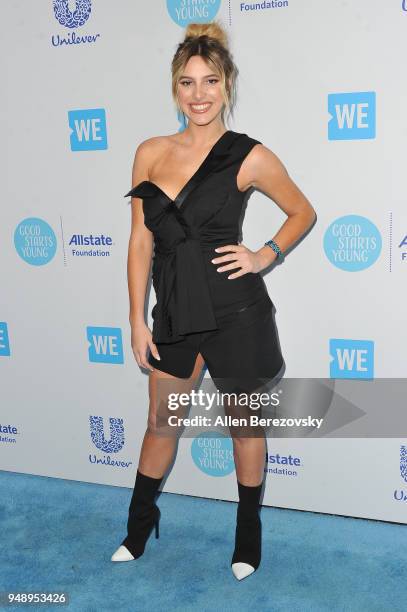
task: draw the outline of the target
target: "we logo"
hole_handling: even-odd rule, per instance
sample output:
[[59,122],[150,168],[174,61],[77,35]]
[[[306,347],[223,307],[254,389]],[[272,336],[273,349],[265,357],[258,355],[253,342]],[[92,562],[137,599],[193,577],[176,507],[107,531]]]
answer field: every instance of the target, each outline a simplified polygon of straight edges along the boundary
[[330,378],[361,379],[371,379],[374,375],[374,342],[369,340],[337,339],[330,339],[329,348],[331,358],[330,369]]
[[106,363],[123,364],[124,361],[123,354],[122,333],[120,328],[102,327],[87,326],[87,333],[89,360],[90,362]]
[[105,109],[101,108],[99,109],[85,109],[68,111],[68,118],[69,126],[71,130],[70,139],[71,151],[101,150],[108,149]]
[[10,356],[10,347],[7,322],[0,322],[0,356]]
[[376,96],[375,92],[356,92],[351,93],[328,94],[328,111],[330,115],[328,126],[328,140],[345,140],[374,139],[376,136]]

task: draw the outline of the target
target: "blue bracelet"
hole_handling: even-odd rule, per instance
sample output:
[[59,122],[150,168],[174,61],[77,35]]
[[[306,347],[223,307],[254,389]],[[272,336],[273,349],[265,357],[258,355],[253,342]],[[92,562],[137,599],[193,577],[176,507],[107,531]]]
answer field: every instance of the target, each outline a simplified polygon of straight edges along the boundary
[[275,241],[271,239],[264,244],[267,245],[272,248],[272,249],[277,255],[277,259],[279,259],[283,260],[284,258],[283,252],[282,252],[280,248]]

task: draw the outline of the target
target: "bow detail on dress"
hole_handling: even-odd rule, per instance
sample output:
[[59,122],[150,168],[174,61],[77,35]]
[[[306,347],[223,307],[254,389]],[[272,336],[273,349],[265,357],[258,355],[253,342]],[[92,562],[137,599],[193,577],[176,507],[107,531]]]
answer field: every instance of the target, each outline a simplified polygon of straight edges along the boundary
[[166,343],[179,341],[183,339],[183,334],[218,329],[207,282],[199,235],[190,230],[171,250],[156,250],[158,256],[164,255],[159,278],[157,292],[157,303],[153,309],[153,341]]
[[[155,240],[155,255],[159,260],[160,273],[157,278],[153,278],[157,301],[152,310],[153,324],[152,335],[154,343],[171,343],[181,341],[185,334],[218,329],[206,276],[206,272],[202,252],[202,234],[198,229],[186,224],[174,203],[154,184],[149,181],[144,181],[129,192],[126,196],[149,198],[150,215],[157,227],[165,226],[166,240]],[[151,205],[158,203],[157,209]],[[146,224],[151,225],[151,217]],[[219,242],[217,238],[213,246]]]

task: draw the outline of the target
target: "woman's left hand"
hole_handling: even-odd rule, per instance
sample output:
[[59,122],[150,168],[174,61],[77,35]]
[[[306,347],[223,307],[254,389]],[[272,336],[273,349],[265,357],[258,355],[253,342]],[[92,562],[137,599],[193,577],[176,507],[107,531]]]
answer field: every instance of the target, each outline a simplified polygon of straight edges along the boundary
[[228,252],[228,254],[217,257],[211,260],[213,264],[218,264],[223,263],[228,264],[217,267],[217,271],[220,272],[241,268],[240,270],[228,276],[228,279],[233,279],[241,276],[249,272],[256,273],[260,271],[265,267],[262,255],[261,253],[252,251],[242,244],[226,245],[215,249],[216,253]]

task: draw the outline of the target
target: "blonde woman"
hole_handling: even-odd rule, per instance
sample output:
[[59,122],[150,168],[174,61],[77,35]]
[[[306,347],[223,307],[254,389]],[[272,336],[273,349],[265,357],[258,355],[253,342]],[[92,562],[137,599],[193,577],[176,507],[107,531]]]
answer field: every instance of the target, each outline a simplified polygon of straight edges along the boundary
[[[274,153],[258,140],[224,127],[225,112],[231,113],[235,102],[237,70],[228,47],[227,34],[218,22],[205,24],[189,24],[172,60],[172,94],[178,108],[188,120],[186,129],[180,133],[147,139],[138,146],[134,159],[131,190],[132,222],[128,256],[128,275],[132,348],[138,365],[149,370],[149,411],[127,523],[127,536],[112,557],[112,561],[129,561],[142,556],[148,539],[155,526],[157,538],[160,511],[154,499],[175,455],[177,440],[175,436],[161,434],[157,411],[166,392],[192,390],[205,364],[213,380],[226,389],[226,381],[246,381],[244,389],[254,389],[260,379],[275,377],[284,365],[272,314],[273,304],[260,273],[293,244],[312,224],[316,216],[313,207],[290,178],[284,166]],[[235,542],[231,563],[233,573],[239,581],[257,570],[261,559],[260,498],[264,482],[265,440],[262,436],[232,435],[239,501],[237,508]],[[273,199],[288,217],[274,237],[254,252],[239,242],[239,221],[247,191],[256,187]],[[157,300],[152,312],[153,328],[152,333],[144,320],[146,288],[153,254],[153,282]]]

